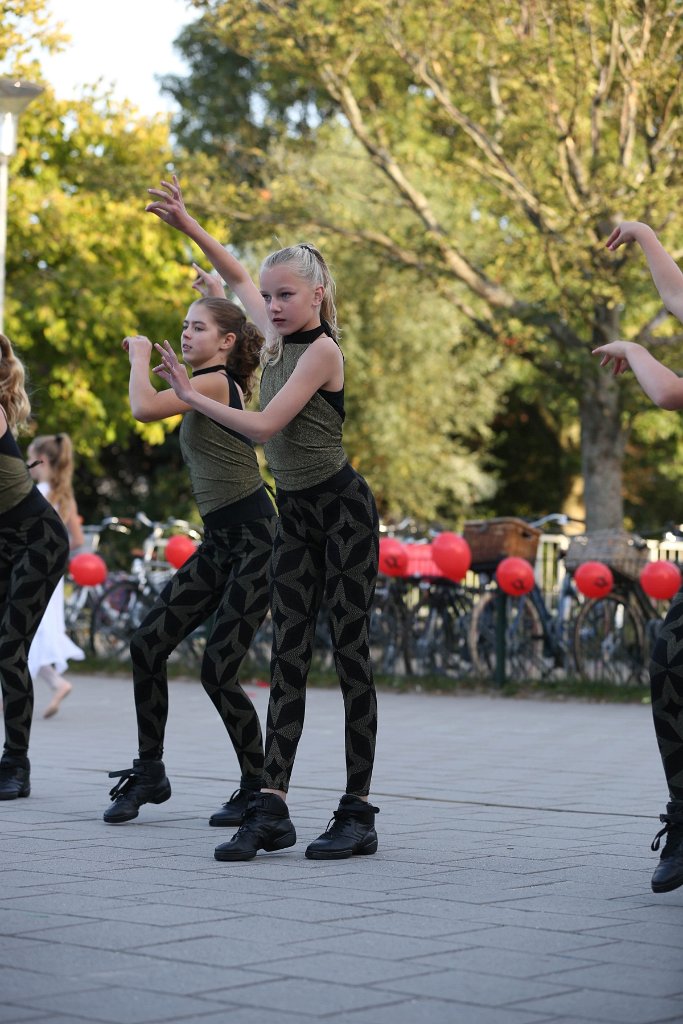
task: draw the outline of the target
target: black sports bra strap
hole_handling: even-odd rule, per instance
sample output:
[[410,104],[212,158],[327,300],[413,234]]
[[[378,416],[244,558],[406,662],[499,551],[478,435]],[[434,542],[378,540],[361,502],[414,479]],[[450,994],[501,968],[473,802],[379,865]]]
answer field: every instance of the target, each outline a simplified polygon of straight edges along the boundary
[[230,407],[235,409],[242,410],[243,408],[242,402],[240,396],[239,390],[236,383],[228,372],[227,377],[229,387]]

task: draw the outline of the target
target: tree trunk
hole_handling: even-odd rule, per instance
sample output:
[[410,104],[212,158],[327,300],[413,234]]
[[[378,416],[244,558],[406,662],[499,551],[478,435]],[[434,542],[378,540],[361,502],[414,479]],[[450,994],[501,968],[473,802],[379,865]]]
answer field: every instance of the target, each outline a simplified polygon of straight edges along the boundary
[[[586,531],[601,529],[623,530],[623,459],[625,447],[625,436],[621,418],[621,382],[604,369],[594,373],[586,372],[583,377],[583,389],[579,405],[581,424],[581,456],[586,516]],[[619,337],[619,316],[618,311],[601,309],[596,313],[595,346]]]

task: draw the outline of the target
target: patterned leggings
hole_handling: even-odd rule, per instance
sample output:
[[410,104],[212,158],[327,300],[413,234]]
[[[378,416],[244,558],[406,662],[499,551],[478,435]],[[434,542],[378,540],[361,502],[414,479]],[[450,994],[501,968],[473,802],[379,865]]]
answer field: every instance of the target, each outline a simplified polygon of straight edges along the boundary
[[329,612],[335,663],[344,702],[347,782],[346,793],[363,796],[369,793],[374,758],[377,723],[377,707],[369,651],[369,619],[378,568],[378,517],[372,493],[363,478],[355,473],[353,479],[338,488],[278,493],[279,518],[273,550],[271,604],[274,629],[264,777],[264,787],[287,792],[304,720],[306,682],[311,663],[316,618],[324,596]]
[[28,751],[33,709],[33,686],[27,663],[28,651],[51,595],[66,570],[69,550],[68,536],[62,521],[52,508],[47,507],[41,515],[31,515],[17,524],[0,526],[0,679],[2,686],[5,728],[5,753],[24,757]]
[[674,598],[654,648],[650,665],[651,699],[655,730],[671,800],[683,800],[683,588]]
[[268,611],[268,569],[271,556],[274,521],[273,517],[224,528],[206,530],[204,542],[168,583],[132,638],[131,649],[140,756],[144,759],[161,759],[168,711],[167,660],[180,641],[215,613],[201,668],[201,681],[224,723],[238,759],[243,779],[260,780],[263,768],[263,740],[257,712],[238,681],[237,674],[256,632]]

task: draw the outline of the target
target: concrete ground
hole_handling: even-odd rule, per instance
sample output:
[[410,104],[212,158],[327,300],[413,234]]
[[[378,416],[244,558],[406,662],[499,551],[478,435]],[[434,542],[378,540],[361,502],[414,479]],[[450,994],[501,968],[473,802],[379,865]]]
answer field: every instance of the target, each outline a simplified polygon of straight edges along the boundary
[[[339,692],[312,689],[289,800],[299,839],[296,847],[239,865],[215,862],[212,849],[233,833],[208,827],[207,818],[236,788],[237,768],[214,710],[197,683],[172,682],[165,760],[174,795],[164,806],[144,806],[136,821],[107,827],[101,819],[111,784],[106,772],[129,766],[136,748],[131,686],[127,679],[74,675],[74,691],[53,720],[39,717],[50,695],[39,689],[31,748],[32,797],[0,804],[0,1022],[251,1024],[328,1021],[332,1024],[554,1024],[605,1022],[624,1024],[683,1021],[683,890],[655,897],[648,884],[657,859],[648,849],[667,798],[648,707],[418,694],[380,694],[380,729],[373,798],[380,807],[378,855],[333,863],[306,861],[303,850],[325,827],[343,789],[342,707]],[[268,689],[250,683],[249,688],[264,721]]]

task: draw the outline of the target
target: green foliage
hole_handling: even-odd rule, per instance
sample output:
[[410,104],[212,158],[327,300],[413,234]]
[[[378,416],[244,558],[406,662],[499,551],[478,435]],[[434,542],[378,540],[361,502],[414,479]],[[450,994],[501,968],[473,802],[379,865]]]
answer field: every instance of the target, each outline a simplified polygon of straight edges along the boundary
[[[169,232],[161,232],[153,216],[143,216],[146,187],[172,159],[166,124],[136,119],[130,110],[109,107],[105,113],[86,100],[71,104],[55,101],[48,91],[22,117],[22,144],[11,166],[8,235],[6,329],[26,362],[32,382],[34,411],[42,430],[64,429],[73,435],[80,454],[93,456],[101,446],[128,437],[132,424],[127,401],[128,360],[120,345],[125,334],[144,333],[156,341],[175,334],[190,295],[185,247]],[[149,440],[161,441],[166,427],[140,425],[139,430]]]
[[0,61],[7,64],[6,73],[18,70],[26,61],[37,45],[52,52],[58,50],[68,37],[63,33],[61,26],[52,24],[52,14],[47,8],[45,0],[0,0]]
[[[514,338],[514,357],[534,368],[537,393],[563,423],[567,401],[583,416],[582,461],[593,526],[620,522],[620,443],[607,460],[597,457],[601,424],[585,410],[604,405],[606,427],[617,436],[621,413],[610,382],[597,372],[591,348],[624,332],[650,341],[659,304],[636,253],[607,254],[603,244],[613,224],[625,216],[648,220],[660,228],[681,200],[680,65],[683,56],[682,9],[677,0],[554,0],[544,5],[467,0],[454,7],[450,0],[297,0],[293,3],[198,0],[195,4],[215,38],[258,66],[273,80],[282,75],[324,91],[388,187],[380,190],[369,174],[364,205],[336,203],[324,225],[386,260],[416,269],[462,314],[502,345]],[[298,190],[305,196],[346,190],[344,177],[331,177],[311,158],[308,173],[298,172]],[[611,505],[601,505],[600,492],[609,493]],[[613,483],[602,489],[597,474]]]

